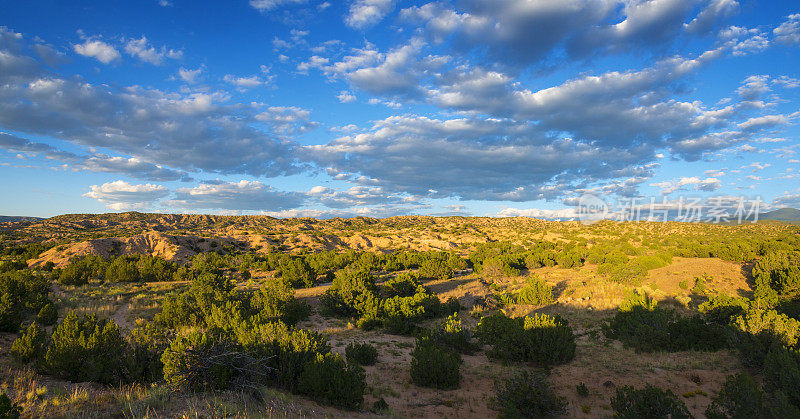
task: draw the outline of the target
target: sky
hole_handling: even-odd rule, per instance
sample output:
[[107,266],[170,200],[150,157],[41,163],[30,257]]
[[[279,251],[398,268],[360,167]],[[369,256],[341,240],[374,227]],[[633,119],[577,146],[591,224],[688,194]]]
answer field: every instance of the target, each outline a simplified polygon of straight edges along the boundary
[[763,202],[763,210],[800,205],[800,5],[795,1],[741,0],[483,0],[441,1],[369,0],[240,0],[220,1],[157,0],[77,2],[0,0],[0,214],[49,217],[60,214],[130,211],[320,217],[448,215],[568,217],[587,193],[609,203],[656,201],[668,205],[686,197],[705,200],[740,197]]

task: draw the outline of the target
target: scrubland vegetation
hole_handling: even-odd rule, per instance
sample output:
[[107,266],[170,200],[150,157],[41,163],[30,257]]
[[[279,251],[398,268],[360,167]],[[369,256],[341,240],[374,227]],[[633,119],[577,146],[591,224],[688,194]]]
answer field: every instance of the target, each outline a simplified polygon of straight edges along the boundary
[[0,337],[3,341],[0,416],[62,416],[285,415],[399,415],[535,417],[564,415],[596,417],[800,417],[800,228],[768,223],[738,226],[668,223],[600,223],[590,226],[523,219],[409,218],[315,221],[241,217],[189,218],[169,224],[175,242],[141,249],[125,241],[152,228],[156,215],[125,214],[75,217],[7,224],[0,232]]

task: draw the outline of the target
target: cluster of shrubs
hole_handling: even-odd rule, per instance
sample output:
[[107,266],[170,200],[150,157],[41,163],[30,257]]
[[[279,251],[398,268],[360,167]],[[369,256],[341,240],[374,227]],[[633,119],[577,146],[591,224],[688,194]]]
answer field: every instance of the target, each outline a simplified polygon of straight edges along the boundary
[[522,318],[510,318],[500,314],[495,314],[481,319],[475,330],[475,335],[482,344],[493,346],[486,354],[491,358],[513,361],[532,361],[544,365],[557,365],[566,363],[574,359],[576,347],[574,334],[566,321],[557,316],[550,316],[543,314],[536,314]]
[[671,352],[689,350],[716,351],[728,346],[728,338],[726,327],[717,323],[709,322],[701,315],[696,315],[689,317],[681,317],[673,310],[658,307],[655,301],[644,294],[634,293],[622,304],[613,318],[603,325],[604,334],[609,338],[619,340],[626,346],[643,352],[664,351]]
[[75,259],[62,269],[53,270],[53,276],[61,285],[85,285],[91,280],[115,282],[156,282],[178,280],[184,280],[189,277],[185,267],[181,270],[175,263],[167,261],[162,258],[142,254],[108,258],[104,258],[94,255],[90,255]]
[[18,332],[23,322],[31,316],[35,316],[42,324],[51,325],[57,320],[58,313],[54,304],[49,297],[50,282],[47,278],[33,273],[28,269],[7,272],[0,274],[0,331],[7,332]]
[[229,278],[219,273],[205,272],[194,279],[186,290],[166,297],[161,311],[152,322],[140,322],[129,336],[123,336],[114,321],[71,313],[55,327],[49,336],[37,323],[33,323],[13,344],[12,353],[18,361],[32,364],[41,371],[73,381],[92,381],[106,384],[163,381],[177,389],[194,391],[214,390],[257,385],[273,386],[308,396],[321,402],[344,408],[355,408],[361,404],[365,387],[364,370],[355,362],[347,363],[342,357],[333,353],[322,335],[291,326],[310,315],[310,307],[295,298],[290,284],[283,281],[269,282],[256,291],[236,291]]
[[495,383],[496,395],[490,402],[490,407],[499,412],[499,416],[505,418],[516,418],[529,417],[534,418],[558,416],[565,413],[567,404],[563,398],[557,396],[548,385],[545,374],[533,373],[523,370],[516,373],[506,380]]
[[480,245],[470,254],[469,259],[476,272],[488,277],[511,277],[520,275],[523,269],[535,269],[547,266],[558,266],[562,268],[569,268],[582,266],[587,253],[586,245],[579,245],[575,243],[560,242],[556,243],[542,242],[525,246],[506,242],[494,242]]
[[412,357],[410,371],[412,381],[417,385],[445,390],[458,388],[462,378],[460,371],[460,367],[463,362],[459,353],[429,337],[417,338],[415,349],[410,353]]
[[444,305],[436,295],[422,285],[417,274],[409,272],[400,274],[380,287],[376,285],[374,276],[366,269],[349,267],[337,272],[332,285],[322,298],[322,305],[327,312],[341,316],[358,318],[358,326],[367,329],[377,326],[382,326],[394,333],[406,334],[413,332],[421,321],[456,311],[460,308],[455,300]]

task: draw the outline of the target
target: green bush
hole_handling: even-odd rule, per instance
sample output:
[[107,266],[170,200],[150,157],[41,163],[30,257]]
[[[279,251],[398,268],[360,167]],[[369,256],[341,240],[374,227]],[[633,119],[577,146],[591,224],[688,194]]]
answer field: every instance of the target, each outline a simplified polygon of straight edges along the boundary
[[420,386],[441,389],[453,389],[458,388],[461,380],[460,367],[462,360],[459,354],[443,347],[437,344],[432,340],[428,338],[423,338],[417,340],[415,349],[411,353],[412,358],[411,363],[411,377],[413,382]]
[[294,294],[294,290],[284,281],[269,281],[260,287],[258,291],[251,297],[250,302],[251,308],[259,318],[261,322],[280,320],[289,325],[293,325],[300,321],[307,319],[311,313],[311,306],[305,302],[296,298]]
[[676,419],[692,417],[684,403],[670,390],[663,390],[648,384],[644,389],[636,389],[630,386],[624,386],[617,388],[616,395],[611,398],[611,406],[614,412],[614,417],[622,419],[657,418],[669,418]]
[[585,383],[581,382],[576,386],[576,391],[579,396],[584,398],[589,396],[590,392]]
[[162,355],[164,381],[169,385],[178,390],[200,391],[224,389],[231,387],[233,380],[238,378],[246,372],[266,374],[265,361],[259,362],[250,357],[245,357],[233,343],[221,336],[211,336],[199,330],[194,330],[187,334],[176,337]]
[[498,411],[501,418],[520,418],[524,417],[533,418],[556,416],[565,412],[567,404],[563,399],[555,395],[547,383],[545,376],[539,373],[531,373],[523,369],[503,382],[496,383],[496,395],[490,404],[491,408]]
[[49,282],[46,278],[34,275],[28,270],[22,270],[0,274],[0,331],[18,333],[22,322],[29,314],[35,314],[50,301],[48,297],[50,286]]
[[623,304],[613,318],[603,325],[603,332],[608,338],[620,340],[625,346],[642,352],[695,350],[714,351],[720,350],[727,346],[728,340],[725,328],[718,324],[709,324],[700,316],[681,318],[672,310],[663,309],[657,306],[654,301],[644,295],[634,294]]
[[748,307],[748,300],[744,298],[730,297],[725,294],[720,294],[710,298],[710,299],[699,306],[699,311],[704,314],[705,319],[710,322],[725,325],[729,324],[733,318],[742,314]]
[[757,384],[747,372],[743,372],[735,375],[729,375],[726,379],[719,392],[712,400],[705,413],[709,419],[744,418],[758,418],[766,416],[766,413],[763,400],[763,393]]
[[71,311],[53,330],[50,344],[47,349],[44,358],[44,364],[47,371],[56,376],[75,382],[92,381],[104,384],[118,383],[126,380],[125,367],[127,363],[128,346],[122,336],[119,329],[113,320],[100,319],[95,315],[78,315]]
[[28,327],[22,335],[13,342],[10,352],[13,358],[22,363],[37,362],[41,362],[45,354],[48,338],[45,331],[35,322]]
[[363,402],[363,396],[365,388],[365,374],[363,368],[357,365],[346,363],[339,355],[328,353],[324,355],[320,354],[311,362],[307,363],[299,379],[299,392],[321,402],[335,406],[350,409],[357,409]]
[[409,297],[402,297],[396,296],[384,300],[382,310],[384,317],[385,315],[384,325],[388,330],[394,333],[411,333],[419,322],[423,320],[432,318],[437,316],[443,312],[443,306],[439,298],[423,286],[418,286],[414,295]]
[[401,297],[406,297],[413,296],[415,293],[417,288],[422,284],[419,280],[418,276],[410,272],[404,272],[386,281],[382,286],[382,293],[384,298]]
[[767,354],[764,361],[764,379],[765,389],[774,394],[780,392],[784,394],[789,403],[796,406],[800,406],[800,389],[797,384],[800,383],[800,353],[796,350],[792,350],[778,345],[774,345]]
[[774,310],[766,310],[752,306],[744,313],[734,318],[732,324],[736,331],[734,341],[745,363],[750,365],[761,366],[767,354],[774,345],[793,347],[797,345],[800,334],[800,322]]
[[518,304],[539,305],[550,304],[553,300],[552,288],[543,280],[535,276],[531,276],[526,282],[518,294],[516,299]]
[[302,258],[288,258],[281,260],[279,267],[281,278],[285,280],[295,288],[304,287],[308,288],[312,286],[316,278],[316,274]]
[[445,280],[453,276],[453,269],[448,265],[448,261],[446,259],[436,258],[430,258],[425,260],[420,264],[419,273],[420,277],[425,278]]
[[9,419],[15,419],[19,418],[22,411],[21,407],[11,401],[9,397],[4,393],[0,393],[0,418]]
[[56,323],[58,319],[58,312],[55,306],[51,301],[43,306],[37,315],[37,320],[44,325],[48,326],[52,325]]
[[147,322],[143,320],[138,320],[135,328],[131,330],[128,340],[131,349],[130,354],[130,361],[128,371],[128,375],[132,381],[143,382],[154,382],[163,378],[163,363],[161,359],[163,353],[169,345],[169,338],[171,334],[171,330],[166,329],[154,322]]
[[438,343],[461,353],[470,354],[476,349],[471,340],[471,334],[469,330],[463,328],[462,323],[458,313],[454,313],[446,319],[442,325],[432,333],[432,339]]
[[476,330],[476,335],[482,343],[494,345],[487,355],[493,358],[514,361],[532,361],[545,365],[556,365],[566,363],[574,359],[576,347],[574,335],[566,321],[558,317],[553,317],[543,314],[535,314],[524,318],[511,319],[501,315],[490,316],[482,318]]
[[367,366],[370,365],[374,365],[378,356],[378,351],[374,346],[367,343],[361,343],[351,342],[345,349],[345,353],[348,361]]
[[369,270],[358,268],[347,268],[337,272],[332,284],[328,291],[323,295],[322,302],[324,308],[329,312],[343,316],[354,316],[372,311],[375,306],[374,302],[377,298],[377,288],[375,285],[375,281]]

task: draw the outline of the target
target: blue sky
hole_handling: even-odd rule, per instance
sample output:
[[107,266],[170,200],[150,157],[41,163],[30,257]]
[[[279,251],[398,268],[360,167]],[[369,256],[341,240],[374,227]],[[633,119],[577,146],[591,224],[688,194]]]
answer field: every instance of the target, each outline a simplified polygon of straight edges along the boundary
[[579,197],[590,192],[609,202],[632,199],[676,200],[682,197],[761,197],[767,209],[800,205],[800,8],[794,1],[702,0],[477,0],[426,2],[394,0],[281,0],[86,2],[76,7],[63,1],[0,1],[0,214],[45,216],[79,212],[140,211],[332,217],[425,214],[570,216]]

